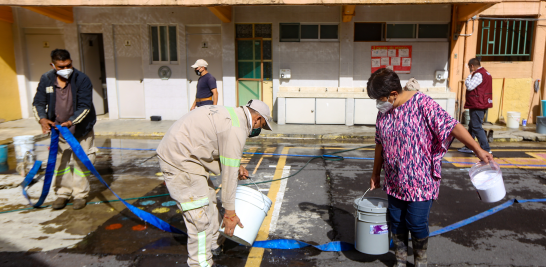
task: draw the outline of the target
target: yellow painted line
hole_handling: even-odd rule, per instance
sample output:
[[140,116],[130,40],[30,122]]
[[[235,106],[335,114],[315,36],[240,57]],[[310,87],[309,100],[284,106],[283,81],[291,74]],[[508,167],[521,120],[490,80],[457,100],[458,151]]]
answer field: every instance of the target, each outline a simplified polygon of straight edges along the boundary
[[264,157],[262,156],[256,166],[252,174],[253,175],[256,173]]
[[[272,200],[272,204],[266,217],[260,228],[257,236],[256,241],[260,241],[267,240],[269,233],[270,226],[273,212],[275,207],[277,195],[280,187],[281,181],[272,182],[269,190],[268,197]],[[260,266],[263,258],[264,250],[263,248],[256,248],[252,247],[248,256],[245,267],[255,267]],[[273,179],[277,179],[282,178],[284,167],[286,163],[286,156],[281,156],[278,161]],[[284,147],[281,153],[284,154],[288,154],[290,147]]]

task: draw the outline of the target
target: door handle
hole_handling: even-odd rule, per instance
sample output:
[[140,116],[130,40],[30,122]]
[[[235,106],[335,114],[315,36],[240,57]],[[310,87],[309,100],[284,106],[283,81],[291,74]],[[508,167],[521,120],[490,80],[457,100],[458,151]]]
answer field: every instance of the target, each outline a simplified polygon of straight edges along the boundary
[[311,110],[311,113],[315,112],[313,111],[315,110]]
[[143,79],[140,79],[140,83],[144,82],[143,81]]
[[191,85],[192,80],[190,78],[189,82]]

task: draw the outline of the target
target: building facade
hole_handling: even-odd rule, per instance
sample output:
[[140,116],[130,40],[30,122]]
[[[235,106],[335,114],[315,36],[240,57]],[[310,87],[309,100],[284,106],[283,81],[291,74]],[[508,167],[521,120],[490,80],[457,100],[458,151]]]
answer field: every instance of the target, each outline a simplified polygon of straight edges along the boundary
[[200,57],[209,62],[209,72],[218,80],[219,104],[229,106],[244,105],[249,99],[258,98],[271,105],[276,123],[337,124],[374,124],[376,116],[375,102],[367,97],[366,83],[373,70],[379,67],[389,67],[398,72],[403,86],[409,78],[416,78],[421,86],[421,90],[432,97],[453,116],[460,119],[465,92],[462,82],[469,73],[466,62],[472,57],[481,56],[484,66],[494,76],[494,108],[489,111],[488,120],[496,123],[501,111],[521,111],[522,117],[537,116],[544,86],[538,82],[538,93],[534,93],[535,81],[542,79],[545,43],[541,25],[544,2],[484,2],[478,3],[430,1],[425,4],[405,1],[382,5],[371,3],[355,5],[321,5],[303,0],[290,5],[283,2],[276,5],[244,5],[235,0],[231,6],[202,6],[198,7],[171,5],[165,1],[153,6],[115,6],[117,1],[104,1],[102,6],[53,7],[49,6],[25,6],[21,4],[0,7],[1,27],[9,29],[0,33],[12,43],[0,46],[2,58],[2,94],[10,95],[0,107],[0,117],[7,120],[32,117],[31,104],[40,76],[51,68],[49,54],[54,48],[65,48],[71,52],[74,67],[83,71],[91,78],[94,88],[94,103],[98,114],[108,114],[109,119],[146,119],[157,114],[165,120],[176,120],[188,112],[195,97],[197,77],[190,67]]

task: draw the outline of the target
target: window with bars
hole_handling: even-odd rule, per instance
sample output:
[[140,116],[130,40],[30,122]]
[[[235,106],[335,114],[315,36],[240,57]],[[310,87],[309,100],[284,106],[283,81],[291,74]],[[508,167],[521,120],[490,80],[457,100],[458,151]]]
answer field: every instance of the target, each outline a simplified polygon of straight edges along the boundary
[[151,58],[151,63],[159,63],[176,64],[178,63],[177,46],[177,27],[175,26],[161,25],[155,26],[150,26]]
[[531,61],[531,53],[534,34],[535,22],[530,19],[515,18],[509,19],[503,18],[495,19],[480,19],[479,25],[478,40],[476,56],[481,58],[482,61]]

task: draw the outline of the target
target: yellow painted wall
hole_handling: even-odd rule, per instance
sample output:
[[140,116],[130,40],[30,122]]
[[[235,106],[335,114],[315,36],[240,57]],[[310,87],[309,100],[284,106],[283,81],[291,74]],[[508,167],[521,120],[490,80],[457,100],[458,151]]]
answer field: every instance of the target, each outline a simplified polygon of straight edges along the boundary
[[[505,80],[504,91],[504,104],[502,112],[506,123],[507,117],[507,111],[513,111],[522,113],[521,114],[520,124],[522,119],[527,119],[531,95],[533,93],[532,78],[507,79]],[[489,109],[488,118],[488,122],[498,123],[501,105],[501,96],[503,79],[493,79],[493,108]]]
[[12,25],[6,22],[0,21],[0,41],[1,39],[0,45],[0,121],[8,121],[22,118],[20,102],[18,88],[16,71],[14,49],[12,30]]

